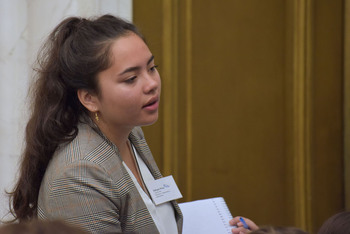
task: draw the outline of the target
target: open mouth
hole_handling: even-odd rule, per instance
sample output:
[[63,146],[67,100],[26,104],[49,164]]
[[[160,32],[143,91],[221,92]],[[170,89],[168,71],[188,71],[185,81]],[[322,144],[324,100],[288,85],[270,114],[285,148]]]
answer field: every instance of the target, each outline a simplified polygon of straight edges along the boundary
[[144,107],[146,107],[154,105],[157,101],[158,100],[155,100],[143,106]]
[[147,104],[143,106],[143,108],[150,111],[154,111],[158,109],[159,101],[158,103],[158,98],[154,98],[150,100]]

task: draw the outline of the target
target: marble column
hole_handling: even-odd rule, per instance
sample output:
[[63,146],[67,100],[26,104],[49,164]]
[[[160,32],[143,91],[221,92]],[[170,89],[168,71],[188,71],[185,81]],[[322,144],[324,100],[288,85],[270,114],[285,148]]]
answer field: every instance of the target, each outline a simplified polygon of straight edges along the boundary
[[9,209],[8,202],[8,198],[5,193],[6,190],[10,191],[14,184],[18,168],[18,164],[23,147],[23,141],[24,131],[28,115],[28,108],[30,104],[27,97],[28,88],[31,81],[31,68],[36,56],[37,50],[50,31],[64,18],[70,16],[81,16],[86,17],[108,13],[121,17],[128,20],[132,21],[132,0],[20,0],[0,0],[0,219],[7,219],[11,217],[8,213]]

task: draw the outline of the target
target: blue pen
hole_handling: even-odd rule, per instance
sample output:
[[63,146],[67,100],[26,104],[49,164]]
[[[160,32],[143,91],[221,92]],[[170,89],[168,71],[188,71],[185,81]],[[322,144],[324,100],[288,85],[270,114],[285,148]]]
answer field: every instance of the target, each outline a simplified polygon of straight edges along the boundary
[[240,221],[243,223],[243,227],[246,229],[250,229],[246,222],[245,221],[242,217],[240,217]]

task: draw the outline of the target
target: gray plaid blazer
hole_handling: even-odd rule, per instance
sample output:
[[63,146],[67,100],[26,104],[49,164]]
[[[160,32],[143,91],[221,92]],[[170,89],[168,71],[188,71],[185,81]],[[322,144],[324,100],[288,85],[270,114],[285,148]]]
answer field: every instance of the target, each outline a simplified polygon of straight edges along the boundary
[[[48,166],[41,184],[38,200],[38,219],[61,219],[73,225],[79,226],[91,233],[159,233],[157,228],[149,212],[131,178],[123,165],[117,147],[112,143],[95,127],[90,124],[79,123],[78,128],[78,135],[73,141],[58,148]],[[145,141],[141,128],[135,127],[128,138],[132,143],[156,180],[162,176]],[[183,216],[176,202],[172,200],[179,233],[182,233]]]

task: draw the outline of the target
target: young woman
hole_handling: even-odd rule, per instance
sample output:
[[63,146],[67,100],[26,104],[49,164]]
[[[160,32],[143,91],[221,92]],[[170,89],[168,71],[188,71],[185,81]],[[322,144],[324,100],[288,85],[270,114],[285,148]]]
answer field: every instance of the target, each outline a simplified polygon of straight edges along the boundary
[[176,202],[170,201],[156,206],[151,199],[146,184],[162,177],[139,127],[152,124],[157,120],[161,83],[153,56],[142,37],[134,25],[110,15],[105,15],[95,19],[86,19],[74,17],[63,20],[51,33],[40,54],[35,84],[32,89],[33,99],[32,113],[26,128],[26,143],[20,170],[20,176],[12,195],[12,210],[16,220],[25,221],[38,217],[42,219],[62,219],[71,224],[79,226],[91,233],[182,233],[182,214]]

